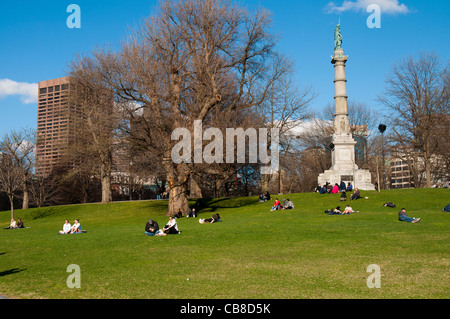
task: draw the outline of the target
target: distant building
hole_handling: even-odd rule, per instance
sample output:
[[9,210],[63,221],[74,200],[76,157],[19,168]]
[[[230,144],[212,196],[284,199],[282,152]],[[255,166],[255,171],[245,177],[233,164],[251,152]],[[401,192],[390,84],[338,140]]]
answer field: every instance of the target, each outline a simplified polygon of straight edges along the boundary
[[70,144],[76,136],[75,131],[75,119],[81,117],[81,110],[75,106],[68,104],[68,96],[70,89],[70,76],[61,78],[40,82],[38,87],[39,93],[37,120],[36,162],[36,169],[35,174],[42,177],[48,175],[56,166],[60,164],[62,158],[67,151]]
[[352,136],[355,141],[356,141],[355,148],[355,159],[358,165],[367,164],[368,160],[368,135],[369,137],[368,129],[368,125],[355,125],[357,126],[352,126],[351,131],[352,129]]
[[[390,187],[394,189],[405,188],[409,188],[414,187],[414,180],[408,164],[407,159],[405,155],[401,156],[402,155],[395,157],[391,158],[390,163]],[[415,163],[411,162],[412,166]],[[411,161],[413,160],[409,159]]]

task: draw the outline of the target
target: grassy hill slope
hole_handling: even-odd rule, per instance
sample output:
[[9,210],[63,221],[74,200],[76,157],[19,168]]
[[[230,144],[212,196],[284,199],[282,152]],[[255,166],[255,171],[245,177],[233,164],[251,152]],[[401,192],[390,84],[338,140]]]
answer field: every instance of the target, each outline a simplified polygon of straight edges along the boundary
[[[161,227],[168,221],[165,215],[167,201],[152,201],[64,206],[17,211],[15,216],[21,218],[29,229],[17,230],[0,230],[0,296],[26,298],[263,298],[449,298],[450,280],[449,214],[441,211],[450,201],[450,191],[445,189],[388,190],[381,193],[363,191],[361,196],[369,198],[349,202],[358,213],[347,216],[330,216],[323,213],[325,209],[343,206],[338,195],[302,194],[280,195],[278,199],[289,197],[295,204],[295,210],[270,212],[273,201],[259,204],[256,197],[247,198],[202,200],[203,207],[199,217],[208,219],[213,212],[218,212],[224,221],[214,224],[198,224],[198,218],[182,218],[177,221],[182,234],[162,237],[144,237],[145,222],[152,217]],[[56,234],[67,217],[72,222],[77,217],[88,234],[60,236]],[[372,264],[380,265],[381,272],[381,289],[367,288],[367,267]],[[77,264],[81,270],[81,289],[68,289],[66,282],[68,277],[67,266]],[[398,221],[397,214],[401,207],[406,207],[409,216],[422,218],[421,223],[413,224]],[[0,227],[7,227],[9,223],[9,212],[0,212]],[[394,202],[398,208],[383,207],[386,201]]]

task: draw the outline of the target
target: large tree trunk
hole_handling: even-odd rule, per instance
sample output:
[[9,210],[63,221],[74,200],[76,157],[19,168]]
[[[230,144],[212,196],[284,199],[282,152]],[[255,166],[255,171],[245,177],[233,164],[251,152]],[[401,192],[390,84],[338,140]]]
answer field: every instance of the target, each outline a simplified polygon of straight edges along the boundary
[[13,204],[14,199],[14,195],[10,194],[8,196],[10,202],[11,212],[11,219],[15,218],[14,217],[14,202]]
[[102,166],[101,171],[101,178],[102,198],[102,204],[109,203],[112,201],[111,182],[111,178],[110,171]]
[[199,177],[197,176],[198,175],[192,174],[190,176],[190,185],[189,183],[190,189],[189,187],[190,193],[190,198],[202,198],[202,192],[201,188],[199,184]]
[[167,216],[171,216],[178,212],[181,207],[184,216],[185,215],[189,212],[189,208],[187,192],[187,188],[185,184],[181,184],[183,185],[178,185],[170,188],[169,195],[169,204],[168,209]]
[[29,195],[28,186],[25,180],[23,188],[23,198],[22,209],[28,209],[29,207]]
[[188,195],[187,190],[188,192],[189,172],[186,164],[183,163],[178,165],[166,164],[167,172],[168,170],[167,179],[170,187],[169,194],[169,199],[168,210],[166,215],[169,216],[173,215],[181,209],[184,216],[189,212]]

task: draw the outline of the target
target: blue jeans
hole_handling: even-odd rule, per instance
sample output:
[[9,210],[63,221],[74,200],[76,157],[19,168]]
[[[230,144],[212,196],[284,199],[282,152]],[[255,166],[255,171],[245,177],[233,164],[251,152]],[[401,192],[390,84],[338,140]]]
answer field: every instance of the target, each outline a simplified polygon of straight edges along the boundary
[[399,217],[399,220],[402,221],[408,222],[412,222],[414,219],[408,216],[403,216]]
[[156,232],[147,232],[146,230],[145,235],[150,236],[155,236],[156,234]]

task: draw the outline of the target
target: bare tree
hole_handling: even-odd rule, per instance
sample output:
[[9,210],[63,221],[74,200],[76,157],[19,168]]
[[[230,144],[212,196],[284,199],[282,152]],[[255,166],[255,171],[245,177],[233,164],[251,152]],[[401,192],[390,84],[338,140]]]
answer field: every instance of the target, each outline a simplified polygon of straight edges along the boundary
[[15,160],[10,154],[0,153],[0,191],[5,192],[8,197],[10,203],[11,211],[11,218],[14,218],[14,199],[17,194],[23,186],[24,181],[23,176],[23,169]]
[[317,177],[326,170],[331,167],[331,155],[332,145],[331,147],[333,128],[333,122],[321,119],[318,115],[309,121],[307,121],[300,126],[300,130],[296,134],[296,147],[301,153],[298,160],[298,174],[300,178],[300,191],[302,192],[313,191],[317,185]]
[[112,201],[111,185],[111,173],[113,160],[114,136],[115,131],[118,127],[118,123],[120,118],[117,104],[114,103],[114,91],[108,87],[103,77],[104,70],[101,69],[101,64],[95,63],[94,59],[85,58],[78,61],[73,62],[71,68],[71,90],[69,94],[69,100],[71,104],[75,105],[80,114],[77,118],[77,138],[70,149],[75,164],[81,162],[92,168],[97,169],[97,174],[100,178],[102,191],[102,203],[107,203]]
[[[278,180],[276,187],[272,187],[272,192],[275,188],[277,193],[282,192],[281,185],[281,179],[282,171],[287,172],[292,172],[291,178],[296,175],[291,166],[296,157],[298,157],[298,148],[296,148],[296,135],[291,133],[306,120],[311,118],[312,114],[308,110],[309,105],[316,95],[312,91],[312,87],[301,88],[294,83],[293,72],[293,65],[286,60],[286,65],[290,68],[280,77],[279,81],[273,83],[267,93],[267,99],[260,105],[259,110],[263,116],[263,120],[267,128],[276,128],[279,130],[280,152],[280,164],[276,179]],[[268,175],[263,177],[263,190],[268,190],[270,182],[273,176]],[[275,59],[286,59],[286,58],[275,56]],[[267,145],[270,149],[270,138]],[[295,179],[291,179],[291,185]]]
[[49,176],[41,177],[34,176],[31,180],[30,187],[29,189],[31,202],[38,207],[42,207],[48,205],[57,204],[61,193],[61,179],[51,174]]
[[29,206],[29,184],[30,178],[35,161],[34,155],[36,135],[34,130],[30,129],[22,129],[18,131],[14,130],[4,136],[4,137],[0,142],[0,150],[12,158],[12,164],[17,167],[17,172],[21,172],[22,186],[22,194],[23,198],[22,203],[22,209],[27,209]]
[[391,72],[386,81],[386,92],[378,99],[391,111],[390,124],[394,133],[391,141],[406,155],[410,170],[413,174],[415,187],[421,187],[420,176],[422,172],[419,162],[423,162],[423,168],[426,178],[426,187],[431,187],[432,167],[432,157],[438,153],[438,144],[435,136],[439,135],[436,131],[443,116],[447,116],[449,112],[449,89],[448,82],[449,66],[443,66],[438,56],[433,53],[422,52],[417,59],[410,57],[393,66]]
[[[177,142],[170,139],[175,128],[187,128],[192,134],[195,121],[201,121],[206,125],[212,110],[219,108],[227,119],[237,111],[259,105],[267,98],[267,93],[270,88],[287,69],[284,61],[269,58],[274,54],[276,40],[269,32],[271,21],[269,13],[263,10],[251,13],[229,1],[211,0],[162,1],[157,14],[144,21],[143,25],[130,40],[122,46],[119,53],[99,52],[94,53],[94,57],[103,72],[104,79],[117,95],[117,101],[128,108],[129,125],[128,130],[133,140],[157,156],[163,164],[170,190],[168,214],[172,214],[181,207],[186,212],[188,208],[187,193],[189,179],[193,162],[186,161],[176,164],[171,158],[171,151]],[[133,126],[138,127],[141,134],[133,134]]]

